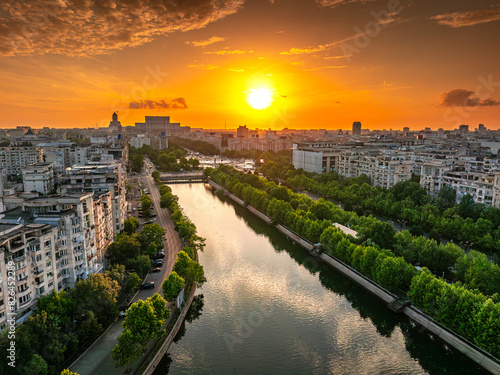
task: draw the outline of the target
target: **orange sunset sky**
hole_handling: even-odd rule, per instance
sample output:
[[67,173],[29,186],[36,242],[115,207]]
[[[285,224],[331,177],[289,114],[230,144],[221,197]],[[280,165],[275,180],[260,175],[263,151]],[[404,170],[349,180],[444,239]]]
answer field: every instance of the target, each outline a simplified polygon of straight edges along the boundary
[[[400,129],[406,125],[415,130],[426,127],[452,129],[463,123],[475,128],[480,122],[493,129],[500,129],[500,52],[498,41],[500,33],[500,3],[495,1],[442,0],[438,1],[280,0],[194,0],[182,1],[138,0],[59,0],[6,2],[0,4],[0,63],[1,127],[10,128],[20,125],[60,127],[108,126],[113,111],[118,111],[122,125],[132,125],[148,115],[169,115],[173,121],[192,127],[219,128],[247,125],[252,128],[304,128],[349,129],[353,121],[361,121],[365,129]],[[247,96],[253,89],[271,90],[273,103],[260,111],[249,106]]]

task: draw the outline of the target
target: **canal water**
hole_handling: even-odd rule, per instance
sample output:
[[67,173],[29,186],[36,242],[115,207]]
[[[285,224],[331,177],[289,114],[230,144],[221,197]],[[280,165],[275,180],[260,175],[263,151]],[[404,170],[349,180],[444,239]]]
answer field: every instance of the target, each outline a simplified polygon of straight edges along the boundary
[[179,197],[179,202],[198,229],[199,235],[206,238],[206,248],[200,255],[207,280],[197,292],[197,297],[186,321],[166,356],[162,360],[154,374],[340,374],[488,374],[477,365],[409,321],[405,316],[394,314],[380,301],[326,265],[318,261],[281,234],[226,198],[219,198],[203,184],[172,185],[173,193]]

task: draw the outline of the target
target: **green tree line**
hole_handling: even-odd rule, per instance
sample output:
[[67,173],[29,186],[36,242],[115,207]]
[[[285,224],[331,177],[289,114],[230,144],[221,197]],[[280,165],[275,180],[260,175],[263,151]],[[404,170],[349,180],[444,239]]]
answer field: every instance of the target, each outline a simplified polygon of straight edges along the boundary
[[[490,330],[490,324],[485,317],[487,312],[493,314],[500,308],[500,301],[498,293],[500,287],[498,266],[489,261],[484,255],[476,252],[465,254],[463,250],[453,244],[445,245],[438,244],[435,240],[420,236],[413,236],[407,231],[398,234],[389,223],[382,222],[371,216],[359,216],[354,212],[344,211],[334,204],[323,199],[316,202],[304,195],[295,193],[288,188],[250,174],[241,173],[230,167],[222,166],[217,169],[206,169],[205,173],[216,182],[222,185],[249,204],[270,216],[275,222],[283,224],[313,242],[321,241],[325,250],[352,266],[384,287],[392,291],[400,289],[407,291],[410,298],[423,292],[418,288],[422,285],[414,281],[424,273],[442,283],[449,285],[425,269],[417,272],[412,262],[427,266],[437,272],[445,268],[456,267],[458,281],[454,284],[458,289],[467,291],[467,296],[480,296],[476,309],[461,312],[470,318],[463,318],[466,323],[459,328],[447,324],[447,320],[439,320],[445,325],[471,340],[498,357],[499,355],[500,336],[492,334],[484,335],[483,339],[475,339],[474,334],[483,330]],[[442,294],[437,292],[429,300],[454,305],[456,296],[445,287]],[[357,239],[349,236],[332,226],[332,221],[354,228],[358,233]],[[417,298],[415,305],[422,307],[430,314],[436,317],[435,310],[424,307]],[[457,315],[461,309],[456,309]],[[500,325],[498,319],[495,324]]]
[[[375,214],[408,225],[412,233],[419,234],[428,233],[430,238],[438,240],[443,239],[493,254],[500,255],[500,209],[480,203],[475,203],[471,195],[465,195],[456,205],[456,193],[454,189],[448,186],[443,186],[435,198],[430,197],[415,179],[398,183],[394,187],[387,189],[376,186],[370,186],[370,181],[368,177],[364,176],[346,179],[334,172],[326,174],[316,175],[299,170],[291,170],[283,177],[288,187],[301,190],[305,189],[333,201],[343,203],[345,209],[363,215]],[[263,170],[264,174],[272,177]]]

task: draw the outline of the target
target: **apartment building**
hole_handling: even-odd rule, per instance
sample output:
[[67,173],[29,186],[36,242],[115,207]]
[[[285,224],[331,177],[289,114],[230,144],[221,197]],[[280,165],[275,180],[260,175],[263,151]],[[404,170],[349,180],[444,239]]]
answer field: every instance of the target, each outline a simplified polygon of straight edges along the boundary
[[[103,256],[105,249],[102,240],[99,244],[96,239],[96,222],[95,217],[96,209],[93,199],[93,192],[84,194],[41,196],[27,199],[18,207],[3,213],[0,222],[0,264],[7,264],[12,261],[15,269],[16,285],[16,300],[17,322],[21,323],[35,306],[38,298],[54,290],[59,291],[73,287],[78,280],[84,279],[91,273],[101,272],[103,268]],[[0,267],[2,290],[6,290],[5,283],[9,267]],[[98,231],[106,231],[100,221]],[[0,317],[0,328],[4,325],[4,321]],[[0,304],[0,316],[3,308]],[[0,302],[2,297],[0,292]]]
[[[21,324],[29,313],[30,309],[34,307],[39,297],[48,293],[57,288],[56,276],[57,272],[54,245],[54,234],[53,227],[48,224],[0,224],[0,264],[3,264],[0,268],[0,330],[6,327],[9,313],[15,312],[17,322]],[[9,281],[15,284],[9,290]],[[10,297],[10,291],[14,291],[14,295]]]
[[349,144],[339,145],[335,143],[327,142],[309,142],[307,143],[295,144],[292,150],[292,163],[296,168],[300,168],[306,171],[320,173],[336,172],[347,178],[358,177],[362,175],[368,176],[371,180],[373,185],[388,188],[393,186],[399,182],[411,179],[413,168],[413,162],[409,159],[405,153],[390,150],[386,150],[370,146],[366,147],[354,144],[350,145]]
[[51,193],[54,189],[54,172],[53,163],[38,162],[22,168],[23,186],[25,192],[31,192],[35,191],[40,193],[44,195]]
[[457,204],[465,194],[471,194],[475,202],[497,207],[500,207],[500,173],[495,162],[485,161],[482,168],[477,167],[476,164],[464,163],[461,161],[450,159],[444,160],[442,159],[424,163],[421,167],[420,183],[422,188],[426,190],[431,196],[435,197],[443,186],[451,186],[456,192]]
[[38,162],[43,161],[43,153],[42,148],[38,147],[18,147],[16,146],[12,147],[0,147],[0,169],[4,170],[7,175],[17,175],[21,174],[21,169],[27,166]]
[[125,182],[125,173],[122,165],[119,161],[97,162],[89,162],[82,166],[74,166],[66,170],[66,175],[60,178],[58,188],[61,193],[84,192],[88,192],[103,193],[110,192],[111,200],[111,211],[113,227],[113,238],[123,229],[123,224],[126,217],[127,206]]

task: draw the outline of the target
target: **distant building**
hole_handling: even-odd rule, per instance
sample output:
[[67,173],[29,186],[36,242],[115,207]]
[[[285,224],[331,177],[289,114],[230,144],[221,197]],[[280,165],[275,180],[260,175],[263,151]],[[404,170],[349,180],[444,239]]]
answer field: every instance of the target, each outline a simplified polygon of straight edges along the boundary
[[414,162],[412,160],[408,160],[405,155],[387,150],[382,150],[378,147],[366,147],[354,145],[339,145],[335,143],[327,142],[303,142],[298,144],[294,144],[292,150],[292,163],[295,168],[304,170],[308,172],[322,173],[335,172],[347,178],[356,177],[363,175],[369,177],[373,185],[389,188],[393,186],[399,182],[411,179]]
[[5,170],[6,175],[13,175],[21,173],[21,169],[31,164],[39,162],[43,160],[43,153],[42,148],[38,147],[9,147],[0,147],[0,169]]
[[134,147],[135,148],[140,148],[145,145],[151,145],[151,140],[143,134],[139,134],[136,136],[131,138],[129,142],[130,146]]
[[460,125],[458,130],[459,130],[460,133],[465,133],[469,132],[469,125]]
[[403,132],[409,132],[410,130],[410,128],[408,127],[404,127],[403,130]]
[[120,121],[118,121],[118,115],[115,111],[112,116],[112,120],[109,125],[109,131],[114,134],[117,134],[122,133],[122,126]]
[[361,122],[353,122],[352,129],[352,135],[354,136],[361,135]]
[[[190,132],[190,127],[181,127],[179,123],[174,123],[170,122],[170,116],[145,116],[145,123],[135,123],[135,128],[130,130],[135,134],[145,134],[150,133],[154,135],[166,137],[171,136],[175,136],[185,134]],[[127,135],[129,131],[129,127],[127,127]]]
[[43,195],[49,194],[54,188],[54,173],[53,164],[51,163],[38,162],[23,168],[22,169],[23,184],[25,192],[31,192],[36,191]]

